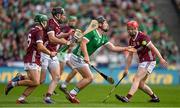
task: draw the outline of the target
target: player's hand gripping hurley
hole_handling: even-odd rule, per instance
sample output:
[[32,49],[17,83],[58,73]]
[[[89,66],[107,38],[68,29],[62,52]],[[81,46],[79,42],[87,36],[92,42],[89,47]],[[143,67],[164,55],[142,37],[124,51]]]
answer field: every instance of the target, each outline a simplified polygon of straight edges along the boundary
[[[94,30],[98,28],[98,24],[97,20],[92,20],[91,22],[85,31],[83,33],[81,30],[77,29],[75,31],[74,36],[72,36],[71,43],[77,43],[81,41],[84,35],[85,35]],[[68,45],[64,45],[62,48],[61,47],[59,51],[65,52],[69,47]]]

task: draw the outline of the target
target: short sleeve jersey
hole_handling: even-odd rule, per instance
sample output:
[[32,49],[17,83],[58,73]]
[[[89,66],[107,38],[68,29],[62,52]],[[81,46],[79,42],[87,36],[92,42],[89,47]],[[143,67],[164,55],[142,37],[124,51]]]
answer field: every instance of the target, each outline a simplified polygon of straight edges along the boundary
[[[108,42],[108,38],[107,35],[100,35],[98,31],[96,29],[92,31],[87,34],[83,37],[84,39],[88,40],[88,42],[86,46],[87,46],[87,51],[89,56],[90,56],[99,48],[104,45]],[[79,56],[84,57],[84,56],[81,50],[80,45],[79,45],[73,50],[73,54],[76,54],[74,55]]]
[[151,51],[148,47],[149,43],[151,43],[151,41],[149,37],[143,33],[139,31],[135,38],[133,39],[134,38],[130,38],[129,43],[130,46],[134,46],[135,49],[137,49],[137,52],[139,59],[140,64],[141,62],[150,61],[155,61],[155,56],[154,52]]

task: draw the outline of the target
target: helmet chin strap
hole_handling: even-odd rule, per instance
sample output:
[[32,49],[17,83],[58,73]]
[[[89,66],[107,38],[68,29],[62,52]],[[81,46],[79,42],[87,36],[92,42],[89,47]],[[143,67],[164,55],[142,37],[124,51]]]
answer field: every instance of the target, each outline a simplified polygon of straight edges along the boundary
[[45,23],[44,25],[41,21],[40,24],[45,30]]
[[59,22],[57,23],[61,23],[64,22],[60,19],[58,19],[56,15],[54,15],[55,19]]
[[103,27],[99,27],[103,32],[107,32],[109,30],[107,29],[103,29]]
[[57,21],[58,19],[56,15],[55,14],[54,16]]

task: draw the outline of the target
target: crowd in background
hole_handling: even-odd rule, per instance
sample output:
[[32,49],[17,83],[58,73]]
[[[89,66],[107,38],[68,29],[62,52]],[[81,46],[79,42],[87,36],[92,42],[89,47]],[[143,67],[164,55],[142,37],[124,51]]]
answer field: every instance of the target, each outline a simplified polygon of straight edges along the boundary
[[179,14],[180,14],[180,0],[172,0],[172,1],[176,8]]
[[[52,7],[60,6],[64,7],[67,15],[74,15],[78,17],[78,28],[84,30],[90,21],[90,20],[95,18],[100,15],[106,17],[108,22],[110,26],[110,29],[107,34],[109,35],[111,42],[117,45],[126,46],[128,45],[128,35],[126,29],[126,22],[131,19],[138,21],[140,25],[139,29],[149,35],[162,54],[167,60],[169,64],[174,66],[178,63],[179,59],[178,52],[178,48],[172,37],[166,27],[164,22],[161,20],[156,12],[156,8],[154,4],[149,0],[52,0],[54,1],[48,0],[0,0],[0,65],[6,65],[11,62],[18,61],[23,61],[23,55],[25,54],[27,33],[29,26],[33,24],[33,18],[35,14],[40,13],[44,13],[50,16],[50,11]],[[110,52],[105,48],[103,48],[93,55],[92,60],[99,66],[107,66],[114,67],[118,66],[125,65],[125,61],[127,54],[126,52],[116,53]],[[135,57],[132,64],[137,64],[137,57]]]

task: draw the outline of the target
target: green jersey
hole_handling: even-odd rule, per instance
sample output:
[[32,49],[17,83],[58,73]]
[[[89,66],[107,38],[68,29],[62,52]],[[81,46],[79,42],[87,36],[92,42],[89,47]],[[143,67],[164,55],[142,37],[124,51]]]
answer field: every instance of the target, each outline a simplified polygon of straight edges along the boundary
[[[83,38],[87,39],[89,41],[86,46],[87,46],[87,51],[89,56],[90,56],[99,48],[104,45],[108,42],[108,38],[107,35],[100,35],[98,31],[96,29],[92,31],[85,35]],[[80,44],[73,50],[73,54],[76,54],[74,55],[84,57],[82,50],[81,52]]]

